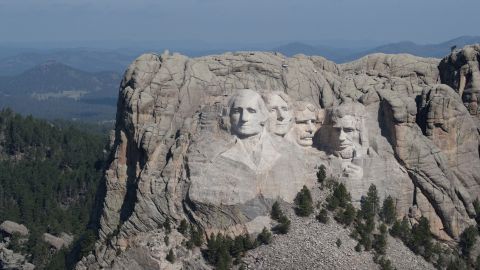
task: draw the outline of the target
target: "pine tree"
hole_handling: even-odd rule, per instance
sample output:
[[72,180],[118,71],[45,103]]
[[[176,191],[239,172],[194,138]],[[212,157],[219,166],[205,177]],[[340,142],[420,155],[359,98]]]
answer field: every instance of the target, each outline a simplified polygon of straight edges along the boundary
[[268,245],[271,241],[272,234],[271,236],[271,234],[265,226],[262,231],[257,237],[258,240],[260,244]]
[[278,221],[283,214],[283,213],[277,200],[272,206],[271,212],[270,214],[272,219]]
[[312,212],[313,214],[313,202],[310,191],[306,186],[303,186],[302,190],[298,193],[295,199],[296,207],[295,211],[298,216],[305,216],[303,217],[309,216]]
[[186,235],[186,234],[188,230],[188,225],[186,220],[184,219],[182,219],[179,226],[178,225],[177,231],[184,235]]
[[285,234],[290,230],[290,226],[291,222],[285,215],[283,215],[278,219],[279,224],[274,227],[273,229],[276,233]]
[[396,217],[396,213],[395,206],[393,198],[389,195],[384,199],[383,204],[381,211],[381,217],[383,221],[387,224],[391,224],[395,222]]
[[460,246],[465,257],[469,257],[472,248],[477,240],[478,232],[477,227],[475,226],[470,226],[464,230],[460,236],[460,240],[459,245]]
[[319,169],[316,175],[317,177],[317,181],[322,185],[323,185],[326,178],[326,167],[322,164]]
[[329,219],[327,210],[326,209],[322,209],[318,215],[317,214],[316,219],[320,222],[325,224],[327,223]]

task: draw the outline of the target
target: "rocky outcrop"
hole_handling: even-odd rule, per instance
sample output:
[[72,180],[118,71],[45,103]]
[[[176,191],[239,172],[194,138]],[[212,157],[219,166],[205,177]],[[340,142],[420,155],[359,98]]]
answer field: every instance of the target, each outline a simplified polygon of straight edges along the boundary
[[44,233],[42,237],[44,241],[52,247],[56,249],[57,251],[65,247],[66,248],[70,245],[73,240],[73,237],[65,233],[62,233],[60,237],[58,237],[48,233]]
[[0,224],[0,230],[10,235],[17,234],[21,235],[22,236],[27,236],[29,232],[27,228],[22,224],[18,224],[18,223],[11,221],[7,220]]
[[0,269],[12,270],[16,269],[27,270],[31,270],[36,269],[34,265],[28,262],[24,255],[17,253],[16,253],[12,250],[6,248],[4,243],[0,243]]
[[[382,198],[388,195],[395,197],[398,216],[414,219],[423,216],[428,217],[436,236],[449,240],[456,238],[464,228],[473,222],[472,200],[479,196],[480,168],[477,125],[469,107],[465,107],[460,91],[438,83],[447,83],[442,67],[455,71],[455,67],[443,60],[438,70],[439,60],[403,55],[374,54],[347,64],[337,65],[320,57],[297,56],[289,58],[277,53],[243,52],[194,58],[166,52],[162,55],[144,54],[129,66],[120,88],[115,134],[110,164],[106,172],[106,189],[99,231],[100,238],[94,252],[78,264],[77,269],[113,268],[118,269],[157,268],[175,269],[202,262],[200,252],[185,250],[181,244],[183,236],[175,234],[169,244],[165,243],[162,225],[168,218],[176,226],[183,219],[202,228],[207,233],[219,231],[233,234],[253,233],[270,224],[268,212],[274,200],[281,200],[289,204],[301,186],[315,183],[315,172],[320,164],[326,165],[330,174],[351,187],[353,199],[358,202],[371,184],[375,184]],[[180,255],[174,265],[166,263],[164,257],[169,249]]]
[[463,49],[455,50],[448,56],[447,56],[440,62],[439,67],[441,81],[454,89],[461,98],[465,106],[470,113],[472,115],[476,116],[477,121],[479,119],[480,85],[480,72],[479,68],[480,56],[480,44],[465,46]]

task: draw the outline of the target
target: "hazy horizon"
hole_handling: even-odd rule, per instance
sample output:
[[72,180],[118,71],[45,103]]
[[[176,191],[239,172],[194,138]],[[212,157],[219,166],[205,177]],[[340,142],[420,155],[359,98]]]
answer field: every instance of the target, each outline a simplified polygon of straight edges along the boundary
[[142,0],[134,3],[124,0],[105,0],[101,1],[87,0],[74,0],[67,2],[56,0],[0,0],[0,34],[2,38],[1,45],[42,44],[54,47],[88,46],[89,45],[121,48],[133,44],[197,43],[207,48],[213,48],[223,44],[243,45],[268,44],[273,45],[298,41],[312,45],[324,45],[337,46],[343,43],[359,47],[363,41],[365,47],[403,41],[410,41],[420,44],[429,44],[442,42],[463,35],[475,36],[480,35],[480,30],[476,26],[476,12],[480,7],[480,1],[468,0],[456,0],[455,7],[466,7],[460,10],[462,21],[445,18],[454,18],[452,1],[442,0],[426,0],[422,1],[406,0],[329,0],[323,1],[305,0],[292,3],[287,0],[236,1],[228,0],[181,0],[173,2],[164,1]]

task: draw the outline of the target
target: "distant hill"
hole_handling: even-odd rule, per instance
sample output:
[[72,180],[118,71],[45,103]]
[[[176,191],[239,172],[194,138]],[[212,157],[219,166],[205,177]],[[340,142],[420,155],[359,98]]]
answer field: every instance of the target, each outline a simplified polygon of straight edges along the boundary
[[431,44],[421,45],[408,41],[388,44],[384,45],[368,50],[356,53],[351,55],[344,59],[346,62],[354,60],[362,57],[369,54],[376,53],[384,53],[393,54],[406,53],[414,55],[423,57],[427,57],[442,58],[450,53],[452,46],[457,46],[457,48],[461,48],[467,45],[471,44],[480,43],[480,36],[462,36],[457,38],[440,43],[436,44]]
[[16,75],[40,64],[50,61],[54,61],[59,62],[77,69],[93,72],[108,71],[123,72],[126,68],[135,58],[139,56],[137,53],[127,50],[122,53],[112,50],[88,49],[78,48],[80,49],[62,49],[46,51],[24,51],[14,55],[10,55],[1,59],[0,60],[0,75]]
[[273,49],[273,51],[277,51],[287,56],[292,56],[296,54],[315,55],[322,56],[337,63],[342,63],[352,61],[372,53],[384,53],[393,54],[406,53],[418,56],[425,57],[443,58],[445,56],[449,54],[452,46],[457,46],[457,48],[461,48],[466,45],[477,43],[480,43],[480,36],[464,36],[436,44],[429,44],[423,45],[408,41],[393,43],[380,46],[371,49],[359,51],[354,49],[337,48],[319,45],[315,46],[297,42],[287,44]]
[[114,119],[118,89],[121,79],[120,73],[114,72],[85,72],[55,61],[51,61],[38,65],[18,75],[0,77],[0,107],[10,107],[21,113],[47,118],[53,118],[93,120],[110,120]]
[[292,56],[296,54],[315,55],[322,56],[332,61],[337,62],[341,62],[347,57],[355,52],[354,50],[350,49],[335,48],[326,46],[313,46],[306,44],[298,42],[293,42],[295,43],[290,43],[273,49],[273,50],[281,53],[287,56]]
[[5,94],[16,95],[22,95],[36,93],[47,93],[67,91],[81,91],[86,93],[97,92],[102,92],[102,95],[114,95],[121,79],[120,73],[114,72],[96,72],[92,73],[79,70],[55,61],[50,61],[43,64],[38,65],[16,76],[6,76],[0,77],[0,92]]

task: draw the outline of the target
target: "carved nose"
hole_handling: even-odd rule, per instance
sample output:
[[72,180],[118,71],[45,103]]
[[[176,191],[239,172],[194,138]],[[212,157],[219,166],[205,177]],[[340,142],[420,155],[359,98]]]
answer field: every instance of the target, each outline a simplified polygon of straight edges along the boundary
[[251,116],[249,115],[251,114],[245,111],[242,113],[241,121],[242,119],[242,122],[246,122],[249,121],[249,120]]
[[308,121],[307,130],[310,134],[311,133],[314,131],[314,126],[311,121]]
[[278,111],[277,118],[279,120],[284,120],[285,118],[284,113],[282,111]]
[[339,138],[339,140],[342,141],[346,140],[346,135],[344,131],[343,130],[342,128],[340,131]]

